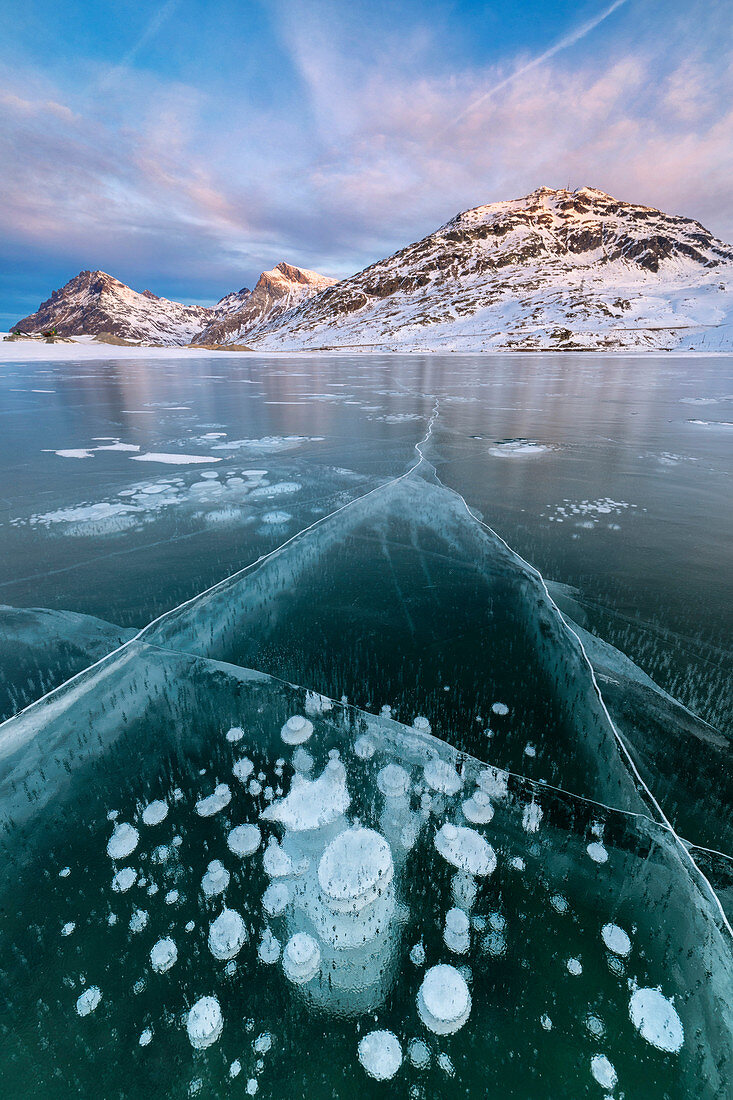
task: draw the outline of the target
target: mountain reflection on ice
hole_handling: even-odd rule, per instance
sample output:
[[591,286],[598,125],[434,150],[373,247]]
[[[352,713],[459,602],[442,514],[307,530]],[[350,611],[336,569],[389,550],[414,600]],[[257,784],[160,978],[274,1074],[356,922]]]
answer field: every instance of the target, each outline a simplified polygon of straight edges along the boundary
[[[733,959],[729,926],[709,882],[659,809],[654,779],[662,777],[666,814],[678,830],[678,800],[690,840],[730,839],[724,748],[709,737],[704,782],[676,773],[659,725],[681,717],[606,648],[595,654],[597,682],[577,631],[568,627],[538,575],[470,514],[462,499],[436,482],[424,464],[297,535],[276,552],[162,618],[114,653],[4,725],[0,741],[1,901],[4,913],[0,1029],[5,1096],[110,1096],[334,1095],[505,1096],[724,1097],[733,1073]],[[597,684],[633,684],[638,713],[630,714],[623,690],[616,702],[635,768]]]

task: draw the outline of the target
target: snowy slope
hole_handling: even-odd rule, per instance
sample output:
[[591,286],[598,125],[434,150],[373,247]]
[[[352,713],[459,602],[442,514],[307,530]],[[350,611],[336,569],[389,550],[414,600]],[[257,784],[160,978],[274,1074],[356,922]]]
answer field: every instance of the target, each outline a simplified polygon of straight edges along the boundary
[[483,206],[458,215],[435,233],[277,316],[269,316],[248,337],[248,343],[261,350],[321,349],[334,347],[416,351],[424,350],[663,349],[733,350],[733,249],[717,240],[696,221],[617,200],[597,189],[555,190],[544,187],[520,199]]
[[193,342],[205,344],[234,344],[247,342],[265,326],[273,323],[280,315],[315,295],[325,288],[335,284],[335,280],[312,271],[296,267],[285,262],[281,262],[271,270],[262,273],[253,291],[246,298],[238,309],[227,312],[226,316],[214,317]]
[[238,309],[249,293],[245,290],[228,295],[213,309],[200,306],[188,306],[159,297],[147,290],[139,293],[102,271],[82,271],[41,305],[36,313],[18,322],[13,328],[26,332],[36,332],[55,328],[59,336],[106,333],[120,338],[138,342],[169,345],[186,345],[202,327],[215,316],[220,306],[224,309]]

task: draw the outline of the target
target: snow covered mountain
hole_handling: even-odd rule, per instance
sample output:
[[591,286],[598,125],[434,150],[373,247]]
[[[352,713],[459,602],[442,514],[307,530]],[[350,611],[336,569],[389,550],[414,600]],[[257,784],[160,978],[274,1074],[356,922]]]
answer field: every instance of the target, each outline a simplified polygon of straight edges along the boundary
[[[733,349],[733,251],[696,221],[616,199],[588,186],[575,191],[542,187],[524,198],[483,206],[461,213],[431,235],[276,316],[271,314],[246,339],[256,349],[281,350],[338,348],[411,351],[430,350],[658,349]],[[213,325],[223,342],[233,341],[226,328]]]
[[227,316],[215,316],[193,342],[201,344],[235,344],[247,342],[262,329],[276,323],[280,315],[307,300],[326,288],[334,285],[336,280],[309,270],[296,267],[282,261],[271,270],[262,273],[254,289],[236,310],[227,311]]
[[[139,293],[102,271],[82,271],[41,305],[37,312],[18,322],[12,329],[32,333],[55,328],[59,336],[106,333],[127,340],[153,344],[181,345],[189,343],[192,338],[214,315],[214,310],[199,306],[188,306],[159,297],[148,290]],[[230,294],[223,302],[239,296]],[[240,291],[245,297],[248,292]]]

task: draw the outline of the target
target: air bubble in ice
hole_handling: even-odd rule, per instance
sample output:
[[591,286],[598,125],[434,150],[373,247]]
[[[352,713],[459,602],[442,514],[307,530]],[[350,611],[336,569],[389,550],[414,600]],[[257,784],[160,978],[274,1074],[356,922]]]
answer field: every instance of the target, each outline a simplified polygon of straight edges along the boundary
[[457,794],[463,786],[463,780],[454,767],[449,763],[435,756],[424,767],[424,777],[427,783],[434,791],[451,796]]
[[578,976],[582,974],[583,968],[579,959],[575,957],[571,957],[566,962],[566,968],[569,973],[574,976]]
[[319,971],[321,954],[320,949],[315,939],[305,933],[300,932],[292,936],[286,945],[283,954],[283,969],[286,976],[290,981],[296,984],[304,984],[311,980]]
[[116,825],[107,845],[107,853],[114,860],[126,859],[137,848],[139,837],[138,831],[129,823],[122,822]]
[[533,800],[523,808],[522,825],[524,830],[529,833],[536,833],[539,829],[543,814],[540,805]]
[[161,823],[167,816],[169,807],[166,801],[162,800],[154,800],[147,804],[142,812],[142,821],[147,826],[153,826]]
[[508,715],[509,711],[509,707],[505,703],[501,702],[496,702],[492,705],[491,709],[494,714],[500,716],[504,716]]
[[157,941],[150,952],[150,958],[153,969],[159,973],[165,973],[176,963],[178,954],[176,945],[173,939],[167,937]]
[[196,1049],[204,1049],[214,1044],[221,1036],[223,1029],[223,1018],[218,1000],[212,996],[203,996],[190,1009],[187,1019],[187,1028],[188,1036],[192,1046]]
[[377,784],[381,792],[388,798],[396,799],[401,798],[409,791],[411,783],[409,773],[399,765],[393,763],[387,765],[378,772],[377,779]]
[[467,983],[457,969],[448,964],[438,964],[427,971],[419,990],[417,998],[418,1013],[425,1026],[437,1034],[451,1034],[459,1030],[465,1023],[470,1015],[471,999]]
[[320,861],[318,869],[318,879],[321,890],[330,908],[335,911],[356,913],[378,897],[392,881],[394,868],[391,852],[387,842],[378,832],[356,825],[337,836],[327,847]]
[[664,997],[659,989],[647,988],[639,988],[633,992],[630,1000],[629,1011],[632,1023],[646,1041],[660,1050],[675,1053],[680,1050],[684,1040],[684,1030],[679,1016],[671,1001]]
[[374,756],[376,750],[376,746],[373,740],[368,735],[361,735],[356,740],[354,744],[354,752],[359,759],[368,760]]
[[346,782],[346,771],[339,758],[335,757],[329,760],[321,775],[316,780],[310,780],[299,774],[295,776],[288,795],[274,803],[262,812],[261,817],[265,820],[279,822],[287,829],[296,832],[315,830],[333,822],[347,811],[351,801]]
[[431,725],[426,716],[416,716],[413,721],[413,728],[423,733],[427,734],[431,733]]
[[258,949],[258,956],[263,963],[270,965],[276,963],[280,955],[280,943],[274,936],[270,929],[266,928],[262,935]]
[[598,842],[593,842],[587,845],[587,853],[594,862],[602,864],[608,861],[608,852],[602,843]]
[[219,812],[228,805],[231,800],[231,794],[229,786],[223,783],[217,785],[214,792],[210,795],[196,802],[195,808],[197,813],[202,817],[209,817],[214,815]]
[[76,926],[75,922],[68,922],[63,925],[61,931],[61,935],[65,937],[70,935],[74,931]]
[[220,861],[214,860],[209,863],[207,870],[202,878],[202,889],[205,896],[210,898],[222,893],[227,889],[230,879],[230,874]]
[[411,1064],[418,1069],[426,1069],[430,1062],[430,1051],[427,1045],[423,1040],[417,1039],[411,1039],[408,1045],[407,1051]]
[[138,1042],[141,1047],[145,1047],[150,1044],[153,1034],[151,1028],[145,1028],[139,1037]]
[[91,986],[78,997],[76,1004],[76,1012],[81,1017],[85,1017],[94,1011],[98,1006],[102,998],[102,994],[98,986]]
[[591,1062],[591,1072],[593,1077],[599,1085],[605,1089],[610,1090],[614,1088],[618,1081],[618,1077],[614,1067],[605,1055],[597,1054],[592,1057]]
[[262,901],[263,907],[269,916],[273,916],[277,915],[283,911],[289,903],[291,896],[291,890],[287,883],[282,883],[274,882],[269,885],[264,893]]
[[253,824],[245,824],[234,827],[229,833],[227,839],[227,846],[233,854],[243,858],[254,854],[259,847],[261,840],[261,835],[259,827]]
[[129,924],[130,931],[134,933],[140,932],[147,926],[148,920],[148,912],[137,908],[133,913],[130,919]]
[[240,782],[244,783],[248,780],[254,769],[254,764],[249,758],[243,757],[235,762],[232,770],[234,775]]
[[475,824],[484,824],[490,822],[494,815],[494,810],[489,797],[487,793],[481,789],[477,789],[470,798],[463,802],[462,807],[464,815],[467,820]]
[[137,879],[137,871],[130,867],[125,867],[116,872],[112,880],[112,889],[114,892],[123,893],[130,889],[135,883]]
[[627,933],[617,925],[612,923],[607,923],[602,928],[601,933],[604,943],[608,950],[619,956],[625,957],[630,953],[631,947],[631,941]]
[[224,908],[221,913],[212,923],[209,930],[208,943],[211,954],[218,960],[224,960],[233,959],[241,949],[247,938],[247,931],[242,917],[236,910]]
[[472,829],[446,823],[436,834],[434,842],[439,853],[456,868],[474,876],[483,876],[490,875],[496,867],[496,857],[492,848],[479,833]]
[[402,1063],[403,1058],[401,1046],[396,1036],[392,1032],[384,1030],[370,1032],[361,1039],[358,1048],[358,1057],[361,1064],[369,1076],[377,1080],[390,1080],[396,1075]]
[[244,736],[244,731],[242,727],[237,726],[233,726],[226,732],[226,740],[231,743],[238,743]]
[[470,925],[468,917],[462,909],[454,907],[446,913],[443,937],[445,943],[449,950],[456,954],[466,954],[470,947]]
[[281,737],[284,742],[289,745],[299,745],[309,740],[313,732],[313,723],[308,719],[301,715],[294,715],[289,718],[281,729]]

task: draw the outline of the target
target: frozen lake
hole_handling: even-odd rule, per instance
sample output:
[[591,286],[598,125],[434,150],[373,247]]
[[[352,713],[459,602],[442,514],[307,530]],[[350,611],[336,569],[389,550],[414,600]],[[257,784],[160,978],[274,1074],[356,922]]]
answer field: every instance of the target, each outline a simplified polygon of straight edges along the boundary
[[724,356],[144,357],[3,364],[0,369],[0,710],[10,718],[0,729],[3,939],[0,1035],[11,1095],[293,1095],[486,1096],[724,1097],[731,1078],[733,852],[731,630],[733,586],[733,359]]

